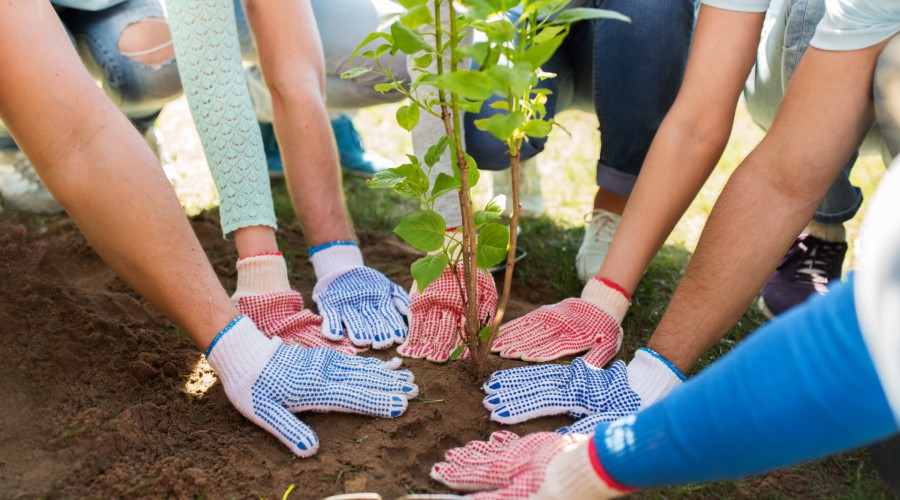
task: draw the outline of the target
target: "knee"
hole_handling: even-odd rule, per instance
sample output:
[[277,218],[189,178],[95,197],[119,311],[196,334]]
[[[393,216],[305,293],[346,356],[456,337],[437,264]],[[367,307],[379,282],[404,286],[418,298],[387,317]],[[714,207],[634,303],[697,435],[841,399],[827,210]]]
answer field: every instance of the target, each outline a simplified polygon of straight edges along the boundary
[[884,49],[878,60],[874,80],[874,93],[875,107],[878,123],[891,151],[891,154],[897,154],[900,150],[900,36],[895,36]]
[[159,67],[174,60],[175,55],[170,31],[165,19],[158,17],[151,17],[135,22],[124,29],[119,38],[119,50],[122,55],[136,62],[153,67]]

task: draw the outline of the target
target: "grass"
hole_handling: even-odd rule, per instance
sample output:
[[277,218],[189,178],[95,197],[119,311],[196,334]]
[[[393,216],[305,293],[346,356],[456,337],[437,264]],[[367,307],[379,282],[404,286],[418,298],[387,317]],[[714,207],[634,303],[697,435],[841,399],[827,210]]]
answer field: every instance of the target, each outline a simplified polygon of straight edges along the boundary
[[[562,298],[580,295],[582,287],[575,275],[574,258],[584,233],[584,216],[590,209],[595,191],[594,175],[599,145],[596,117],[582,112],[568,111],[557,116],[572,136],[555,129],[539,161],[546,211],[540,218],[523,218],[520,242],[530,254],[516,267],[517,277],[529,283],[536,280]],[[706,219],[729,175],[764,135],[740,108],[728,147],[712,175],[647,270],[634,295],[634,304],[625,320],[624,358],[629,359],[634,350],[644,345],[661,317],[695,248]],[[891,495],[876,476],[866,451],[856,451],[760,477],[701,485],[651,490],[642,494],[651,498],[712,497],[797,497],[883,498]],[[361,178],[344,177],[344,189],[349,211],[357,229],[389,233],[402,217],[416,208],[414,202],[385,191],[368,189]],[[401,163],[412,149],[409,135],[394,124],[395,104],[361,110],[354,120],[371,150]],[[726,336],[700,360],[698,371],[725,354],[765,320],[755,307],[750,307]],[[880,159],[871,156],[860,159],[851,179],[870,196],[885,169]],[[295,221],[284,181],[274,181],[273,186],[276,212],[280,221]],[[196,169],[198,151],[179,152],[176,156],[192,172],[191,181],[202,190],[210,190],[211,182],[201,178],[209,173]],[[853,252],[861,218],[866,208],[865,202],[859,215],[846,226],[850,248],[844,269],[853,268]],[[178,194],[188,208],[215,205],[215,193],[203,197],[192,192]],[[491,177],[485,174],[474,192],[477,203],[484,203],[490,198]],[[185,188],[184,175],[176,168],[169,171],[177,190]],[[184,109],[169,105],[166,112],[185,113]],[[335,475],[319,478],[324,481],[335,480]],[[190,137],[180,133],[179,140],[188,141]],[[161,120],[165,134],[166,120]]]

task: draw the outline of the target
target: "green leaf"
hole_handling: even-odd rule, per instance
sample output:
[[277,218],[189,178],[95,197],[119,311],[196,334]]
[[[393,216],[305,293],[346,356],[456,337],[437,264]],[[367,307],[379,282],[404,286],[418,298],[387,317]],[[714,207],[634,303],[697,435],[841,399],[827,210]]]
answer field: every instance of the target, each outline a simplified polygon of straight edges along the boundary
[[411,131],[419,121],[420,115],[420,111],[418,105],[414,103],[410,103],[410,104],[399,107],[396,112],[396,119],[399,125],[407,131]]
[[358,66],[350,69],[344,72],[340,75],[342,79],[349,79],[370,72],[371,68],[364,66]]
[[398,84],[395,82],[391,82],[387,83],[379,83],[374,85],[374,90],[375,90],[381,93],[386,93],[397,88]]
[[476,43],[461,45],[456,48],[456,53],[459,59],[462,59],[466,57],[470,57],[476,62],[481,63],[486,57],[490,49],[490,44],[487,42],[474,42]]
[[516,28],[511,22],[504,18],[497,19],[499,20],[483,23],[476,23],[475,28],[484,33],[490,41],[496,44],[500,44],[515,40],[516,36]]
[[426,256],[419,259],[411,265],[411,273],[416,282],[418,289],[420,293],[424,291],[426,287],[439,278],[449,264],[449,260],[447,256],[440,252],[439,254]]
[[508,111],[509,109],[509,103],[506,101],[495,101],[490,104],[490,108],[497,109]]
[[403,173],[396,168],[389,168],[389,169],[376,173],[373,177],[367,181],[367,185],[371,188],[390,188],[404,181],[406,177]]
[[539,120],[530,120],[523,128],[523,132],[527,135],[533,137],[546,137],[550,133],[552,126],[550,122]]
[[496,213],[498,215],[502,213],[506,204],[506,195],[500,194],[491,199],[485,207],[485,211],[490,212]]
[[430,52],[434,50],[431,47],[417,31],[411,30],[399,22],[395,22],[391,27],[391,34],[395,43],[399,50],[407,54],[412,54],[424,50]]
[[376,48],[373,60],[374,59],[380,58],[384,53],[392,49],[394,45],[390,44],[381,44]]
[[615,11],[603,9],[589,8],[574,8],[567,9],[562,12],[551,21],[552,24],[571,24],[575,22],[592,19],[610,19],[622,21],[630,23],[631,19],[627,16]]
[[500,219],[501,214],[490,211],[481,210],[474,213],[474,220],[476,228],[479,228],[485,224],[494,220]]
[[472,100],[460,99],[457,103],[460,109],[465,112],[475,114],[479,113],[484,103],[484,100]]
[[564,26],[546,26],[538,31],[534,39],[536,43],[542,43],[558,35],[567,28]]
[[442,248],[445,236],[446,224],[442,216],[436,212],[431,210],[421,210],[405,216],[393,231],[415,248],[424,252],[432,252]]
[[487,325],[480,330],[479,335],[479,340],[483,343],[487,341],[491,329],[491,325]]
[[430,167],[437,163],[446,150],[451,140],[450,136],[444,135],[439,139],[437,143],[431,146],[428,150],[424,158],[426,164]]
[[355,58],[358,52],[371,42],[379,38],[386,40],[389,44],[394,45],[394,39],[390,34],[382,32],[373,32],[366,36],[360,44],[354,50],[350,57],[351,62]]
[[432,23],[434,19],[429,8],[425,5],[417,5],[410,8],[399,18],[403,25],[410,29],[415,29],[424,24],[428,24]]
[[482,72],[471,70],[460,70],[442,75],[435,80],[435,85],[446,90],[468,99],[479,100],[483,100],[491,96],[492,93],[490,80]]
[[410,162],[396,167],[396,170],[402,174],[406,180],[394,187],[396,191],[405,190],[415,194],[415,196],[409,196],[412,198],[424,198],[429,188],[429,179],[423,170],[420,161],[414,156],[408,155]]
[[491,132],[497,138],[504,141],[511,137],[516,129],[524,123],[525,116],[520,112],[510,114],[500,113],[492,115],[489,118],[476,120],[474,123],[478,129]]
[[428,68],[432,64],[433,58],[433,54],[427,54],[414,58],[414,66],[421,68]]
[[530,68],[524,68],[520,65],[515,67],[499,66],[495,66],[491,67],[485,72],[491,81],[495,92],[503,94],[511,92],[516,95],[521,95],[530,87],[537,83],[537,78],[534,73]]
[[442,172],[438,174],[438,175],[434,183],[434,187],[430,196],[430,199],[434,199],[443,194],[451,191],[460,189],[460,184],[457,178]]
[[565,38],[563,34],[560,34],[538,43],[537,41],[528,48],[522,58],[521,62],[530,66],[531,68],[536,69],[548,61],[560,46]]
[[488,268],[501,262],[507,256],[509,237],[509,229],[504,225],[496,223],[489,223],[482,227],[478,234],[477,245],[477,266],[480,268]]
[[474,188],[477,184],[480,178],[480,172],[478,168],[477,163],[474,158],[469,155],[470,154],[464,152],[464,156],[468,169],[468,183],[469,189]]
[[467,346],[464,344],[459,346],[452,351],[449,356],[449,361],[456,361],[462,354],[466,348]]

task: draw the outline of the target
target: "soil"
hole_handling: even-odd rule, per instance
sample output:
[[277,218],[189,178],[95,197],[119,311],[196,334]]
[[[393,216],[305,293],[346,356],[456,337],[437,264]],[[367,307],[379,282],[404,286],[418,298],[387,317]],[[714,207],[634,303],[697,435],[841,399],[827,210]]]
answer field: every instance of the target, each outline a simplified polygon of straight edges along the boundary
[[[393,420],[343,414],[299,414],[318,434],[322,445],[316,457],[296,460],[278,441],[240,416],[230,405],[219,383],[200,398],[185,391],[202,356],[183,334],[121,281],[100,259],[67,217],[26,220],[27,228],[0,217],[0,434],[0,498],[75,497],[280,498],[291,484],[296,486],[290,498],[317,498],[338,493],[372,491],[390,499],[413,491],[419,493],[448,491],[427,477],[430,467],[449,448],[484,437],[501,426],[489,421],[481,403],[480,381],[467,361],[438,365],[422,360],[403,360],[416,375],[421,393],[402,417]],[[408,287],[411,280],[407,266],[419,256],[391,235],[360,234],[367,263]],[[236,280],[234,246],[222,239],[218,222],[201,214],[191,222],[225,288],[232,291]],[[288,258],[292,283],[310,305],[314,277],[298,227],[282,227],[279,238]],[[533,283],[515,283],[508,319],[561,298]],[[549,430],[571,422],[568,417],[552,417],[510,427],[517,432]],[[522,365],[494,357],[490,369]],[[396,355],[392,350],[363,354],[382,357]]]
[[[70,220],[64,217],[22,217],[0,214],[0,498],[281,498],[293,484],[292,500],[354,492],[376,492],[389,500],[410,492],[433,493],[449,491],[428,477],[428,471],[447,449],[484,437],[502,427],[490,421],[482,406],[481,377],[474,374],[470,363],[460,361],[439,365],[422,360],[403,360],[416,375],[421,394],[401,417],[391,420],[336,413],[298,415],[318,433],[322,445],[316,457],[298,460],[275,439],[243,418],[228,402],[220,384],[215,384],[202,396],[190,395],[188,388],[200,379],[213,377],[208,365],[197,365],[202,355],[179,330],[121,281],[98,257]],[[886,497],[886,490],[861,489],[860,477],[872,480],[873,468],[866,452],[855,453],[739,481],[685,489],[651,490],[648,496],[712,498],[821,498],[827,496]],[[359,234],[366,261],[406,287],[410,285],[408,266],[419,255],[391,235]],[[217,220],[202,214],[191,223],[225,288],[232,291],[236,280],[234,248],[222,238]],[[314,276],[298,226],[283,225],[278,238],[288,260],[292,283],[310,305]],[[544,303],[554,303],[562,298],[538,280],[515,281],[507,318],[517,317]],[[521,433],[555,429],[572,421],[560,415],[505,428]],[[524,364],[493,357],[486,371]],[[396,355],[393,349],[362,354],[384,358]],[[875,464],[891,468],[890,454]]]

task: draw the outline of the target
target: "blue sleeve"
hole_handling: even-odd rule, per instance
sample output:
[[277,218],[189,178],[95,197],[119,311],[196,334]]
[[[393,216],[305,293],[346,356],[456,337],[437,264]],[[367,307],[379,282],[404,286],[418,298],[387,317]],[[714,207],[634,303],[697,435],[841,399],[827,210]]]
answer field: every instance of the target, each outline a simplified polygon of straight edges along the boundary
[[847,283],[835,286],[827,296],[815,298],[759,329],[737,348],[657,404],[633,416],[597,427],[594,439],[600,462],[608,474],[622,485],[641,488],[718,480],[754,474],[866,445],[899,431],[860,332],[853,300],[853,278]]

